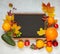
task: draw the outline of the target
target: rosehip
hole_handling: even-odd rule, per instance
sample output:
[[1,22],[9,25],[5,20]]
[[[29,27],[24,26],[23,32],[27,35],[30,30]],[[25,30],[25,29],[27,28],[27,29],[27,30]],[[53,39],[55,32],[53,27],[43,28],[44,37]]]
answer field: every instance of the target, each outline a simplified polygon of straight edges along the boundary
[[52,41],[48,41],[47,44],[47,46],[51,47],[52,45]]
[[30,41],[29,40],[25,40],[24,44],[26,45],[24,46],[29,46],[30,45]]
[[54,27],[57,28],[58,28],[58,24],[55,24]]
[[56,47],[58,46],[58,42],[56,41],[57,40],[53,41],[53,46]]

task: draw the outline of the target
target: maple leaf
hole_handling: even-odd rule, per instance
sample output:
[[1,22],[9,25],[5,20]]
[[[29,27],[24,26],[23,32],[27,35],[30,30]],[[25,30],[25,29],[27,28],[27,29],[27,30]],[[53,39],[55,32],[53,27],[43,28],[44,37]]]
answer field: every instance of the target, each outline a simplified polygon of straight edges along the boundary
[[42,10],[45,12],[47,12],[47,7],[45,3],[42,3]]
[[47,5],[49,8],[51,6],[49,2],[48,1]]
[[14,31],[15,34],[17,34],[21,31],[19,31],[21,28],[21,26],[17,26],[16,22],[15,25],[14,23],[12,27],[11,27]]
[[50,3],[44,4],[46,3],[42,3],[42,9],[45,13],[49,14],[47,13],[54,13],[55,9],[55,8],[50,5]]

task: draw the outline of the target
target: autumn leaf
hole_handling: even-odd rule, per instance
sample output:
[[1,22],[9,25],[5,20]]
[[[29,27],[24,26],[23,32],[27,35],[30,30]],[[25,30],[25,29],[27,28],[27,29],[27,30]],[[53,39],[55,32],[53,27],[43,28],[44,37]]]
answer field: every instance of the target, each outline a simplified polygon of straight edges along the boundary
[[54,13],[55,9],[54,7],[47,7],[47,13]]
[[48,16],[52,15],[50,16],[54,17],[54,14],[55,8],[50,5],[50,3],[44,4],[46,3],[42,3],[42,10],[46,13],[47,13]]
[[11,16],[7,15],[6,16],[6,20],[10,21],[14,21],[14,15]]
[[45,34],[45,30],[42,29],[44,28],[40,28],[40,31],[37,31],[37,33],[40,37],[41,36]]
[[48,1],[47,5],[49,8],[51,6],[49,2]]
[[21,26],[17,26],[16,22],[15,25],[14,23],[12,27],[11,27],[14,31],[15,34],[17,34],[21,31],[19,31],[21,28]]
[[49,18],[50,17],[54,17],[56,15],[53,13],[48,13]]
[[47,12],[47,7],[45,3],[42,3],[42,10],[45,12]]

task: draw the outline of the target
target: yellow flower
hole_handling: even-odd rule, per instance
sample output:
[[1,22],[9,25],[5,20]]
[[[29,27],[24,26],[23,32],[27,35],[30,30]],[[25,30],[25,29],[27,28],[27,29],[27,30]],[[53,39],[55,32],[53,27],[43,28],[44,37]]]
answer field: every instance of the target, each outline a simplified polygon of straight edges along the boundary
[[11,16],[7,15],[6,14],[6,19],[9,21],[14,21],[14,15]]
[[37,33],[40,37],[41,36],[45,34],[45,30],[42,29],[44,28],[40,28],[40,31],[37,31]]
[[14,29],[14,33],[17,34],[21,31],[18,31],[22,28],[19,26],[18,27],[16,23],[14,24],[13,25],[11,28]]

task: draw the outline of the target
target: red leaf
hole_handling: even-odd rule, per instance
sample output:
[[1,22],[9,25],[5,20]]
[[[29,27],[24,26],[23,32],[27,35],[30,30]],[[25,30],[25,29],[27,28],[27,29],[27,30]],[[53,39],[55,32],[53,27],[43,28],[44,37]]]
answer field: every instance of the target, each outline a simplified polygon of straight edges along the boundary
[[50,7],[50,3],[47,3],[47,7]]

